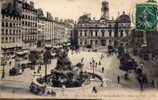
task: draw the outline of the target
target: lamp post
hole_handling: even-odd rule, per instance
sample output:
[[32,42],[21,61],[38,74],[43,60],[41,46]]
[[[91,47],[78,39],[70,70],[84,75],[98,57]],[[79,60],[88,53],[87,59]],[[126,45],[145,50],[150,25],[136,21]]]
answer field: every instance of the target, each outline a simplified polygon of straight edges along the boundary
[[92,78],[95,78],[94,73],[95,75],[95,63],[93,59],[92,65],[93,69],[93,73]]
[[3,58],[2,63],[3,68],[2,71],[2,75],[1,79],[4,79],[5,77],[5,67],[6,61],[5,63],[5,58]]

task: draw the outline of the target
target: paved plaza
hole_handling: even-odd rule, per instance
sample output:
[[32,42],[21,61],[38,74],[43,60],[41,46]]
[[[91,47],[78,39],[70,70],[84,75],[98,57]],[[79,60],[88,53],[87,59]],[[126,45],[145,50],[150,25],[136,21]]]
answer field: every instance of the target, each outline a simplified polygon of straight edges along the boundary
[[[119,97],[123,96],[123,97],[144,95],[151,98],[152,97],[156,97],[157,90],[152,88],[146,87],[145,86],[144,92],[141,92],[140,89],[139,85],[133,73],[130,74],[130,80],[126,80],[123,78],[124,72],[119,69],[119,61],[116,54],[108,56],[105,52],[91,52],[86,51],[74,52],[70,51],[68,55],[73,66],[79,62],[84,58],[83,62],[84,64],[84,68],[83,66],[84,71],[92,70],[93,68],[89,65],[92,60],[92,58],[97,62],[99,63],[99,59],[101,63],[102,64],[95,67],[94,73],[102,75],[104,82],[103,87],[100,86],[101,82],[96,81],[92,81],[89,85],[86,85],[82,87],[74,88],[54,88],[55,93],[56,91],[56,96],[52,98],[62,97],[70,98],[73,97],[77,98],[81,98],[81,95],[83,98],[90,97],[94,98],[98,96],[97,98],[106,97],[113,97],[111,98]],[[44,97],[51,98],[53,97],[51,96],[47,96],[43,95],[41,96],[33,94],[29,91],[29,87],[34,76],[34,70],[26,69],[22,75],[14,76],[9,76],[9,73],[8,73],[10,66],[5,66],[9,68],[6,68],[7,71],[5,79],[0,81],[0,95],[1,97],[5,97],[9,95],[13,98],[22,97],[26,98],[31,96],[32,97],[36,98],[37,97]],[[48,65],[48,73],[49,71],[49,74],[51,69],[55,68],[57,60],[53,58],[52,63]],[[97,94],[96,94],[92,92],[92,87],[95,86],[98,92]],[[120,84],[117,83],[117,76],[121,76],[120,83]],[[44,75],[44,66],[42,66],[42,69],[41,74]],[[101,61],[100,59],[102,54],[104,57]],[[100,72],[102,71],[102,67],[104,67],[104,73]]]

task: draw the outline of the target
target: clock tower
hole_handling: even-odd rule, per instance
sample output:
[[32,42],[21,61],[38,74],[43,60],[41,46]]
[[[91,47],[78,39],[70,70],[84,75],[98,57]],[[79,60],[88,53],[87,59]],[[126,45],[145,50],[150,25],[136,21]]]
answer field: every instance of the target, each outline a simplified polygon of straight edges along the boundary
[[108,20],[109,18],[109,2],[105,1],[102,1],[102,5],[101,12],[102,16],[101,14],[101,19],[105,19]]

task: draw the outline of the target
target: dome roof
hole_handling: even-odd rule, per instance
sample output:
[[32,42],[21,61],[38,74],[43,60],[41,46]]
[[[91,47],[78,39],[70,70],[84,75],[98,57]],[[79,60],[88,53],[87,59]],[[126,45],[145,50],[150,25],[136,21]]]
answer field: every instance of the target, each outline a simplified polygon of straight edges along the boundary
[[84,15],[79,17],[79,22],[87,22],[91,21],[91,18],[87,15],[86,14]]
[[121,22],[130,23],[131,21],[130,17],[128,17],[130,16],[124,13],[126,12],[123,12],[123,14],[119,16],[116,20],[117,21]]

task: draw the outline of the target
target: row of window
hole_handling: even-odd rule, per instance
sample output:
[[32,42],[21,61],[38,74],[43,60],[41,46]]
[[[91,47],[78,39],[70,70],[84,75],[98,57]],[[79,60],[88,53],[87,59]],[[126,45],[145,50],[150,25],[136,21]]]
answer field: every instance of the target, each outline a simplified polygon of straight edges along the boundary
[[78,24],[78,27],[105,27],[105,26],[110,28],[110,27],[114,26],[112,24],[106,25],[108,24],[99,25],[87,24]]
[[25,28],[24,33],[37,33],[37,31],[36,30],[32,30],[26,29]]
[[[78,24],[78,27],[106,27],[110,28],[115,27],[116,24],[105,24],[101,25],[87,24]],[[120,23],[119,22],[118,27],[130,27],[130,23]]]
[[21,20],[21,18],[12,16],[8,16],[2,15],[2,19],[6,19],[15,20]]
[[[93,34],[93,30],[91,30],[89,32],[91,37],[92,36],[96,36],[97,38],[98,34],[98,30],[95,30],[95,34]],[[88,36],[88,34],[87,30],[84,30],[84,34],[81,29],[80,34],[80,36]],[[104,37],[106,36],[105,33],[106,35],[105,30],[101,30],[101,36]],[[119,30],[120,34],[120,37],[123,37],[123,30]],[[110,38],[112,35],[112,30],[108,30]],[[130,31],[126,30],[125,29],[125,32],[128,36],[128,32]]]
[[[89,34],[90,36],[94,36],[98,37],[98,30],[97,32],[96,30],[94,35],[92,29],[89,33],[91,34]],[[87,36],[89,35],[88,34],[86,30],[84,33],[80,32],[80,36]],[[106,35],[105,31],[101,31],[102,37],[105,37],[105,33]],[[112,31],[110,29],[109,34],[109,36],[112,36]]]
[[12,43],[19,42],[20,38],[21,37],[2,37],[1,40],[2,43]]
[[2,27],[11,27],[9,28],[14,27],[18,27],[22,24],[18,23],[8,22],[2,22]]
[[32,40],[36,40],[38,39],[34,36],[29,36],[27,37],[26,37],[22,40],[28,40],[26,41]]
[[32,16],[28,15],[23,15],[22,18],[32,20],[37,20],[37,17]]
[[20,35],[21,31],[22,30],[16,30],[6,29],[2,29],[2,35]]
[[22,26],[35,27],[37,27],[37,23],[33,22],[23,21],[22,24]]

